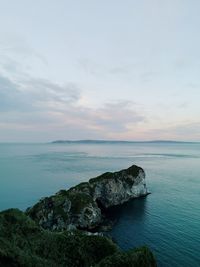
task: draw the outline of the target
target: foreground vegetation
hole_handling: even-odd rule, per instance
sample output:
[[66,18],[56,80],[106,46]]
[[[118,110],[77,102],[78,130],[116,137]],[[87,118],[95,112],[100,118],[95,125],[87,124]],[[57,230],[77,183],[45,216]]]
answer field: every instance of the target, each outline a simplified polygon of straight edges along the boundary
[[155,267],[156,263],[152,254],[148,248],[144,247],[126,252],[122,252],[110,239],[102,236],[87,235],[79,231],[71,232],[67,231],[59,232],[53,232],[42,229],[32,220],[22,212],[17,209],[11,209],[0,213],[0,266],[5,267],[55,267],[59,267],[63,266],[68,267],[115,267],[127,267]]

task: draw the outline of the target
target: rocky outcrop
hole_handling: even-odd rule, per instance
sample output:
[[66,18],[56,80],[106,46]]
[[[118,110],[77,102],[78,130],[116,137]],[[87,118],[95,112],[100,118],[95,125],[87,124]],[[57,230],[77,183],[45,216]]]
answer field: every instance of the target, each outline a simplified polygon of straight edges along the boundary
[[98,226],[103,221],[102,210],[103,210],[113,206],[121,204],[128,201],[133,198],[147,195],[148,193],[145,180],[145,173],[143,169],[135,165],[134,165],[129,168],[116,172],[107,172],[95,178],[90,179],[89,182],[83,183],[80,184],[67,190],[62,190],[52,196],[43,199],[31,208],[27,209],[27,214],[41,226],[46,229],[55,230],[74,229],[74,228],[90,230]]
[[145,173],[143,169],[134,165],[129,168],[121,171],[112,173],[108,172],[96,178],[90,179],[89,183],[93,190],[93,198],[105,208],[111,207],[117,205],[119,205],[133,198],[137,198],[138,197],[147,195],[147,189],[145,179]]
[[97,267],[113,267],[124,266],[157,267],[154,256],[148,248],[144,247],[137,249],[133,249],[127,252],[123,252],[117,245],[113,243],[111,239],[101,236],[87,235],[82,231],[75,231],[71,232],[67,231],[61,232],[52,232],[42,229],[32,220],[22,212],[16,209],[10,209],[0,213],[0,267],[32,267],[36,266],[49,267],[62,267],[66,266],[75,267],[86,267],[90,266]]
[[49,197],[43,199],[33,207],[27,210],[27,214],[33,219],[41,226],[45,229],[56,230],[60,231],[65,229],[68,230],[73,230],[74,228],[85,229],[91,229],[100,223],[101,219],[101,211],[97,204],[90,195],[80,192],[81,193],[61,190],[56,195]]

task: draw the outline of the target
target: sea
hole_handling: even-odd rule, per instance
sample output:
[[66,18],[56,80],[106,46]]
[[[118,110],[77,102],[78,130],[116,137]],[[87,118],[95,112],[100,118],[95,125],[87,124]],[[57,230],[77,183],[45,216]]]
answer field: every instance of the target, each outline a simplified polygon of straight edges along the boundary
[[157,260],[159,267],[200,267],[200,143],[164,142],[80,142],[25,144],[4,143],[0,144],[0,210],[11,208],[18,208],[23,210],[37,202],[40,198],[53,194],[61,189],[65,189],[108,171],[115,171],[127,168],[134,164],[142,167],[146,174],[146,182],[151,194],[146,197],[133,200],[120,207],[114,208],[111,215],[115,221],[113,229],[108,233],[124,251],[136,247],[146,245],[152,250]]

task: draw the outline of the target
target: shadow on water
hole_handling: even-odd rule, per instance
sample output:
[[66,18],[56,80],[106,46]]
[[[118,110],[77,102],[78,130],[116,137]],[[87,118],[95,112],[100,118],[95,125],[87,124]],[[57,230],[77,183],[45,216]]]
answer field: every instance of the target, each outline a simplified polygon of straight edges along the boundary
[[127,250],[132,248],[141,246],[149,244],[145,240],[146,231],[145,233],[146,222],[148,221],[148,202],[149,196],[142,197],[135,199],[133,199],[119,206],[113,207],[106,211],[106,216],[112,224],[109,230],[103,234],[107,235],[124,250]]
[[131,200],[118,206],[115,206],[106,210],[105,213],[107,219],[111,222],[112,222],[114,229],[121,222],[127,221],[132,224],[133,223],[136,221],[143,221],[146,213],[146,209],[147,197],[139,197],[141,198],[133,199]]

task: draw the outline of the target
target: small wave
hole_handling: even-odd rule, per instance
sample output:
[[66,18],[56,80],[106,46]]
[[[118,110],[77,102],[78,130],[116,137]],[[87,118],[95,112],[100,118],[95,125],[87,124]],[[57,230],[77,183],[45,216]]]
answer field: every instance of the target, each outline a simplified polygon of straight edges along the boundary
[[142,159],[153,158],[161,159],[170,158],[198,158],[200,157],[196,155],[180,154],[160,153],[141,153],[129,155],[111,155],[100,155],[92,154],[84,152],[68,152],[70,153],[62,152],[55,152],[51,153],[47,153],[35,155],[23,156],[23,158],[24,158],[37,161],[64,161],[81,158],[94,159],[131,159],[144,158]]
[[70,158],[76,158],[83,157],[87,157],[88,154],[84,152],[74,152],[68,153],[60,152],[56,152],[54,153],[47,153],[35,155],[26,156],[26,158],[28,158],[38,160],[64,160]]

